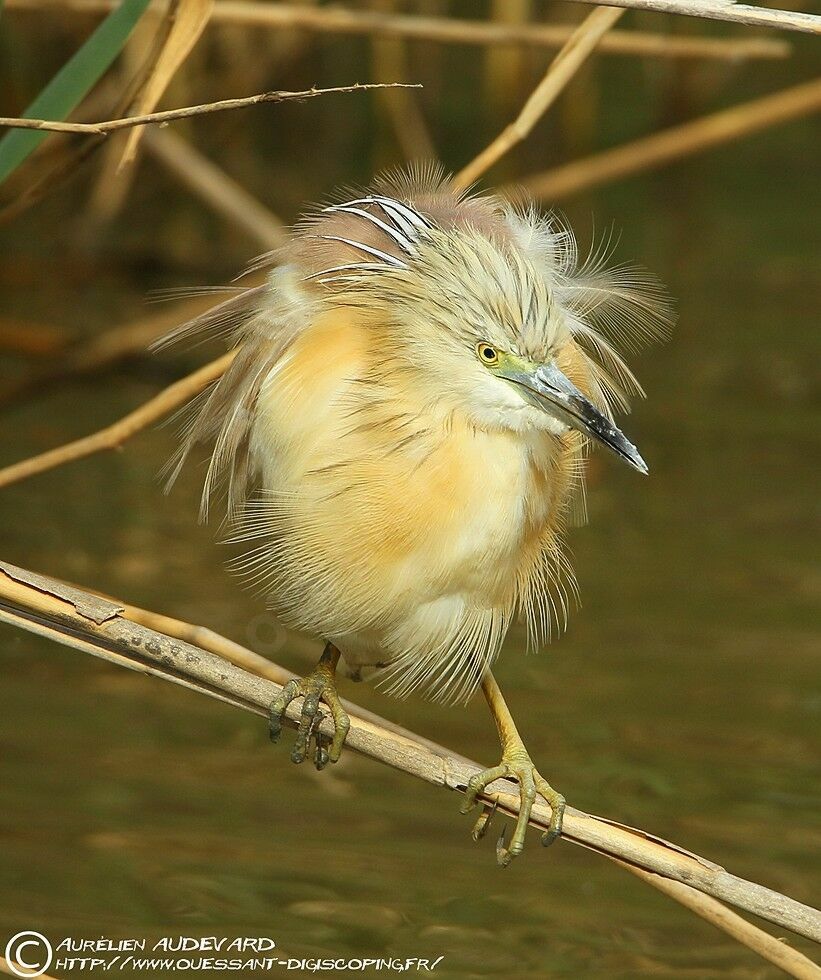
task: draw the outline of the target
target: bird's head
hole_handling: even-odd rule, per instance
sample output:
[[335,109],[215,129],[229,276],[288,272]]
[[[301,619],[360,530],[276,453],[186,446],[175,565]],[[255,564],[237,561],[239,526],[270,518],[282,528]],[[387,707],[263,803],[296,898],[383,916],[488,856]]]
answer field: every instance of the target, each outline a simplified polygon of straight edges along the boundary
[[580,264],[572,234],[558,222],[487,197],[461,197],[442,181],[435,186],[388,188],[324,209],[306,229],[313,278],[330,288],[335,301],[355,306],[373,319],[379,339],[379,370],[404,376],[426,400],[466,415],[476,427],[525,433],[545,431],[560,437],[574,430],[608,448],[641,473],[648,469],[637,449],[612,422],[612,407],[626,408],[626,394],[642,391],[610,340],[648,337],[670,320],[659,286],[633,268],[604,271],[600,254]]

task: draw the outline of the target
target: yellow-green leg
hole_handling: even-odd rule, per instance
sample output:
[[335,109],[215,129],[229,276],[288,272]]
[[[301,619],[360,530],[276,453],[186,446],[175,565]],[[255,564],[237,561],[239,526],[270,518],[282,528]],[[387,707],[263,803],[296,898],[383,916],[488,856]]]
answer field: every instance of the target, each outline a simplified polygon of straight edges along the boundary
[[[496,723],[502,748],[502,760],[500,765],[473,775],[468,784],[462,812],[466,813],[475,807],[478,795],[496,779],[507,777],[518,781],[520,789],[520,811],[509,847],[505,846],[503,833],[497,845],[497,861],[504,867],[522,851],[531,810],[537,795],[541,795],[551,807],[552,814],[549,827],[542,837],[542,844],[547,847],[560,835],[565,806],[565,798],[552,788],[536,769],[526,749],[497,683],[491,672],[487,669],[482,681],[482,689]],[[484,812],[476,822],[473,833],[475,839],[480,838],[487,830],[489,819]]]
[[[335,763],[339,760],[350,725],[350,719],[343,707],[336,688],[336,670],[341,651],[328,642],[314,671],[304,678],[290,680],[270,706],[270,737],[272,742],[277,742],[280,736],[285,713],[289,704],[298,697],[304,698],[301,716],[296,738],[291,754],[291,760],[298,765],[305,760],[313,736],[315,741],[315,764],[317,769],[322,769],[328,761]],[[322,719],[319,703],[324,702],[330,710],[334,723],[335,731],[329,749],[314,731]]]

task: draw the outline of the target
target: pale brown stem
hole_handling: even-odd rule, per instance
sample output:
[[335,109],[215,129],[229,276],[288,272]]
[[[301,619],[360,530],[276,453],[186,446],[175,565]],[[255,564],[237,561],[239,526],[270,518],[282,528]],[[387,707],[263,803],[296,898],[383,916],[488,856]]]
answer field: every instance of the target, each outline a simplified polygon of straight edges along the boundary
[[[724,0],[606,0],[607,5],[624,8],[683,15],[693,17],[745,24],[751,26],[762,26],[817,34],[821,33],[821,16],[795,11],[766,8]],[[592,4],[600,0],[572,0],[572,2]]]
[[175,409],[189,400],[222,375],[236,355],[232,351],[213,361],[167,388],[135,410],[111,425],[90,435],[0,470],[0,489],[71,461],[86,457],[100,451],[118,448],[136,433],[171,413]]
[[[281,686],[252,674],[196,646],[136,624],[125,617],[123,607],[95,595],[5,563],[0,563],[0,619],[22,628],[143,673],[161,677],[265,717]],[[788,897],[732,875],[719,866],[650,834],[568,808],[564,818],[563,838],[643,871],[648,871],[730,903],[806,937],[821,941],[821,913]],[[403,737],[375,724],[353,717],[347,747],[433,784],[463,792],[478,766],[450,754],[445,748],[420,745],[413,737]],[[500,780],[490,786],[481,798],[515,816],[520,802],[508,781]],[[536,802],[530,823],[545,831],[549,823],[549,809]],[[286,720],[295,728],[299,718],[299,705],[290,706]],[[325,719],[320,731],[331,737],[331,722]]]
[[612,26],[622,16],[623,11],[599,7],[588,15],[571,36],[550,65],[545,75],[525,103],[516,119],[510,124],[477,156],[455,175],[454,184],[460,188],[466,188],[485,172],[513,147],[527,137],[539,120],[556,99]]
[[187,141],[171,131],[149,130],[144,134],[144,144],[148,152],[213,210],[244,231],[265,250],[271,250],[283,244],[287,237],[285,225],[275,214],[218,166],[204,156]]
[[[123,608],[123,616],[151,629],[193,644],[218,655],[232,663],[257,675],[269,679],[282,686],[297,675],[276,664],[267,658],[218,633],[200,625],[189,623],[126,603],[109,596],[104,597]],[[304,655],[310,661],[316,661],[322,650],[322,644],[317,641],[312,641],[292,632],[283,630],[283,646],[287,644],[289,651]]]
[[821,109],[821,79],[817,79],[662,131],[626,144],[519,180],[500,189],[500,193],[516,197],[523,189],[532,197],[550,202],[632,174],[653,169],[688,156],[732,141],[772,126],[808,115]]
[[621,862],[616,861],[640,879],[681,904],[717,928],[752,950],[791,976],[803,980],[821,980],[821,969],[806,956],[783,941],[756,927],[717,900],[679,881],[675,881]]
[[142,115],[89,123],[82,123],[22,118],[0,117],[0,126],[4,127],[81,134],[102,135],[136,126],[159,124],[219,112],[229,111],[266,103],[278,103],[286,101],[299,101],[329,94],[354,92],[388,88],[419,88],[416,84],[396,83],[357,83],[353,85],[321,89],[315,88],[299,92],[273,91],[236,99],[223,100],[211,103],[154,112]]
[[[364,10],[351,10],[339,7],[317,7],[239,0],[216,0],[210,22],[268,27],[276,29],[293,28],[334,34],[365,35],[373,34],[444,43],[485,46],[516,45],[544,48],[560,48],[573,33],[574,25],[554,24],[509,24],[472,20],[389,14]],[[787,57],[791,51],[787,42],[769,38],[729,38],[685,37],[637,31],[612,31],[604,38],[601,45],[601,53],[632,56],[699,58],[735,61],[756,58],[769,59]],[[87,13],[107,13],[116,5],[116,0],[6,0],[5,10],[34,10],[55,8]]]

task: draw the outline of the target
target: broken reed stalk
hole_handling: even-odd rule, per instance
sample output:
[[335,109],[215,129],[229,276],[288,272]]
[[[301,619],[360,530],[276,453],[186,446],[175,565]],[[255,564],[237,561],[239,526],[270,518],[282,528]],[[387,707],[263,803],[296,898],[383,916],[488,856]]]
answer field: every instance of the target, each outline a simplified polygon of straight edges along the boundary
[[624,13],[620,10],[604,7],[598,7],[588,15],[573,33],[552,62],[542,79],[528,98],[516,119],[510,124],[477,156],[457,173],[454,179],[455,185],[460,188],[467,188],[513,147],[524,140],[583,64],[590,56],[610,29]]
[[498,189],[501,194],[515,197],[524,190],[532,197],[550,202],[639,172],[646,171],[743,137],[778,124],[802,117],[821,110],[821,79],[816,79],[667,129],[633,141],[554,168],[539,174],[529,175]]
[[252,96],[149,113],[141,115],[88,123],[9,117],[0,117],[0,126],[4,127],[101,136],[132,127],[156,124],[166,124],[173,121],[220,112],[236,110],[261,104],[300,101],[329,94],[337,94],[391,88],[420,88],[419,84],[405,83],[356,83],[349,86],[341,86],[321,89],[315,88],[297,92],[283,91],[269,91]]
[[[264,717],[281,686],[189,642],[149,628],[129,618],[127,606],[0,561],[0,619],[63,644],[151,676],[160,677]],[[719,905],[723,900],[815,941],[821,941],[821,913],[784,895],[736,877],[710,861],[645,832],[568,808],[562,837],[628,866],[645,879],[703,916],[797,977],[818,977],[819,971],[808,959]],[[440,787],[463,792],[471,775],[481,767],[415,735],[351,706],[351,725],[347,748]],[[499,779],[481,796],[484,803],[514,817],[520,802],[510,782]],[[536,803],[530,823],[542,831],[549,825],[550,811],[546,804]],[[290,704],[287,714],[288,723],[295,728],[300,718],[299,705]],[[331,721],[326,717],[319,728],[326,736],[331,734]],[[703,894],[720,902],[701,902]]]
[[[273,28],[278,30],[297,29],[320,33],[351,35],[370,35],[476,46],[513,45],[553,49],[561,47],[576,29],[572,24],[509,24],[450,18],[395,14],[380,11],[267,3],[250,0],[216,0],[210,19],[210,24],[226,24]],[[733,38],[687,37],[635,31],[613,31],[604,38],[600,47],[601,53],[631,56],[717,59],[731,61],[783,58],[790,54],[788,42],[773,38]],[[5,10],[27,10],[56,9],[82,13],[102,14],[111,11],[118,0],[6,0]]]

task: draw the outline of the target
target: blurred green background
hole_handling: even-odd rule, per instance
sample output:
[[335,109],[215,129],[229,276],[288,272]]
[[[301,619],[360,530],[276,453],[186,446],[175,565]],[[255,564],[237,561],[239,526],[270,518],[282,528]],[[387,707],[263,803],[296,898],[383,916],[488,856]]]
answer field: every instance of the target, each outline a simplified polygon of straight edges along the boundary
[[[522,632],[513,631],[497,673],[535,761],[574,806],[652,831],[805,902],[818,892],[821,793],[818,766],[818,490],[818,123],[806,118],[669,166],[556,201],[586,244],[599,229],[618,228],[617,260],[639,260],[668,284],[680,317],[673,339],[633,361],[649,395],[626,426],[652,467],[647,481],[597,455],[592,464],[588,525],[571,539],[583,602],[566,635],[540,654],[524,655]],[[779,972],[605,860],[564,843],[543,853],[534,834],[524,856],[503,872],[495,866],[491,841],[473,846],[457,799],[351,754],[323,774],[292,766],[258,719],[4,627],[0,631],[0,942],[21,928],[73,936],[271,935],[288,956],[446,956],[436,975],[458,977],[771,977]],[[146,303],[153,290],[227,282],[263,247],[262,238],[207,204],[148,147],[132,170],[115,176],[107,148],[71,165],[66,183],[47,175],[83,142],[53,137],[0,191],[0,467],[87,433],[124,414],[211,355],[207,349],[151,357],[142,351],[94,372],[27,385],[106,332],[175,310]],[[411,105],[367,92],[216,115],[172,128],[285,222],[339,185],[363,182],[428,136],[447,168],[461,168],[512,118],[552,57],[550,49],[443,46],[221,24],[209,26],[162,100],[166,108],[264,91],[404,78],[425,84]],[[168,427],[144,432],[118,453],[93,457],[1,491],[0,557],[220,631],[301,672],[308,663],[279,643],[261,605],[223,569],[228,550],[195,518],[203,469],[190,466],[170,498],[161,493],[156,474],[174,446]],[[789,59],[726,61],[594,55],[533,134],[482,181],[491,187],[812,77],[818,42],[792,33]],[[51,6],[23,11],[12,6],[0,15],[0,102],[6,115],[20,114],[101,19]],[[467,709],[388,699],[364,685],[347,684],[342,694],[452,748],[492,765],[498,752],[492,721],[478,698]],[[578,22],[587,11],[573,4],[411,1],[392,7],[405,13]],[[152,31],[143,29],[86,102],[84,119],[107,118],[148,50]],[[631,12],[618,28],[685,35],[755,37],[755,30]],[[26,211],[5,210],[45,174],[48,194]]]

